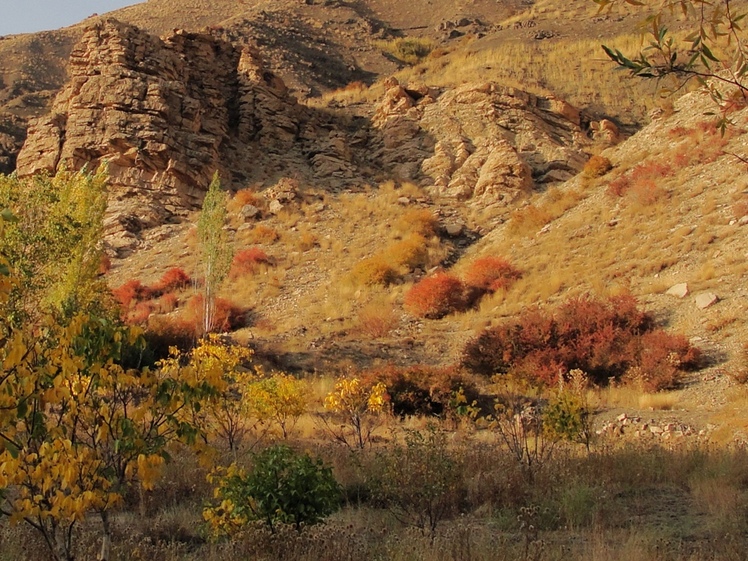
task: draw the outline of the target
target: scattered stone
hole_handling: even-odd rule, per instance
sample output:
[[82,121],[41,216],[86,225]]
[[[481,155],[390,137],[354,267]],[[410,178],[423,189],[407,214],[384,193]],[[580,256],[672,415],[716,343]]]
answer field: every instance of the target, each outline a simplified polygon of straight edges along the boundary
[[241,217],[246,220],[250,220],[255,218],[260,215],[260,209],[253,205],[248,204],[243,207],[240,212]]
[[655,435],[659,435],[663,433],[664,431],[665,430],[661,427],[656,425],[650,425],[649,428],[650,433],[654,434]]
[[628,415],[625,413],[623,413],[619,415],[616,420],[619,422],[622,422],[628,419]]
[[748,215],[745,215],[738,220],[738,224],[741,226],[743,226],[748,224]]
[[450,222],[444,225],[445,232],[450,236],[455,237],[459,236],[463,233],[464,225],[458,222]]
[[278,200],[274,200],[272,201],[271,201],[268,207],[268,211],[272,214],[278,214],[284,207],[284,205]]
[[680,298],[683,298],[689,294],[688,286],[687,283],[679,283],[670,287],[666,292],[666,294]]
[[405,206],[410,204],[410,200],[408,197],[402,196],[404,197],[399,197],[397,200],[398,204]]
[[570,179],[575,175],[570,172],[566,170],[554,169],[549,171],[543,175],[538,179],[538,183],[544,184],[556,182],[557,183],[561,183]]
[[602,119],[599,121],[594,121],[590,123],[590,128],[593,140],[607,144],[612,145],[619,143],[621,139],[619,127],[615,123],[607,119]]
[[541,30],[537,32],[536,32],[533,37],[536,40],[542,40],[552,38],[556,36],[555,32],[551,30]]
[[719,300],[717,295],[711,292],[708,292],[697,295],[694,300],[697,307],[698,308],[703,310],[715,304]]

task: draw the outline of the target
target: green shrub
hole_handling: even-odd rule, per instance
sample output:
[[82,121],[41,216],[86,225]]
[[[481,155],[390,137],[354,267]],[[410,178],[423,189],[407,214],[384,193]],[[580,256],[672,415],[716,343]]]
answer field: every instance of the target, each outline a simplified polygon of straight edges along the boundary
[[459,488],[462,465],[448,452],[445,434],[431,426],[425,434],[417,431],[408,431],[405,438],[405,445],[395,444],[379,452],[377,459],[379,467],[378,480],[375,486],[378,499],[386,506],[401,523],[415,527],[433,536],[439,523],[458,514],[460,497]]
[[214,535],[231,534],[247,525],[251,520],[263,521],[273,532],[277,524],[291,524],[299,531],[304,524],[316,524],[340,508],[341,488],[333,476],[331,468],[324,466],[321,460],[313,458],[306,454],[299,454],[286,445],[275,445],[256,455],[250,472],[245,474],[233,465],[219,480],[215,495],[221,504],[204,510],[204,517],[208,522]]
[[[543,412],[543,429],[551,439],[582,443],[589,449],[590,441],[592,432],[591,419],[592,412],[586,398],[585,386],[581,384],[575,386],[572,383],[571,387],[561,387],[549,400]],[[571,380],[583,380],[586,384],[586,377],[581,370],[575,370],[570,373]]]

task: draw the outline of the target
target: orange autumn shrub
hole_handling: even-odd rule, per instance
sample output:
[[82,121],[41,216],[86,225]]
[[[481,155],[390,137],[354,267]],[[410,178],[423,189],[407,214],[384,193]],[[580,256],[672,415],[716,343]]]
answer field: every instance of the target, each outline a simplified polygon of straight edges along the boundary
[[234,279],[249,275],[257,271],[260,266],[270,264],[270,259],[265,251],[257,247],[250,247],[236,253],[233,258],[229,274],[230,278]]
[[465,288],[463,282],[455,276],[443,272],[439,272],[432,276],[426,277],[413,286],[404,296],[404,305],[407,311],[417,316],[432,319],[438,319],[455,312],[463,310],[465,306],[464,293]]

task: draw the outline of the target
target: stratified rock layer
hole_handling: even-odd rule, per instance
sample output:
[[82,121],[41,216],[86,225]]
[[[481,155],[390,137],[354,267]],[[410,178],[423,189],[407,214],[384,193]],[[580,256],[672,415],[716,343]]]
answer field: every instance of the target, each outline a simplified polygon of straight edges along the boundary
[[131,26],[108,18],[89,27],[73,49],[69,66],[70,80],[56,98],[50,115],[31,122],[26,143],[17,158],[18,175],[108,165],[112,185],[105,234],[113,252],[121,255],[133,249],[146,230],[173,221],[198,206],[216,170],[227,187],[268,186],[290,176],[302,184],[334,189],[396,177],[429,187],[435,195],[471,200],[480,205],[506,204],[539,184],[566,180],[583,165],[586,137],[581,131],[579,111],[559,100],[542,98],[491,83],[467,85],[443,92],[422,85],[404,86],[389,78],[385,95],[371,111],[371,119],[342,110],[318,110],[296,103],[281,79],[264,69],[260,53],[247,40],[239,47],[211,33],[176,32],[163,40]]
[[469,84],[438,94],[423,86],[405,87],[390,78],[387,91],[373,119],[383,136],[382,153],[384,161],[402,176],[414,180],[425,174],[435,194],[488,204],[508,202],[537,185],[564,181],[577,173],[587,159],[583,151],[590,141],[580,128],[580,112],[563,101],[552,98],[541,98],[516,89],[491,83]]
[[107,162],[112,184],[111,215],[131,233],[168,221],[174,214],[199,204],[212,174],[217,170],[229,177],[223,156],[233,137],[255,135],[256,122],[242,118],[241,112],[247,85],[238,72],[242,55],[232,46],[207,34],[177,32],[170,38],[162,40],[115,20],[106,20],[88,29],[72,52],[69,69],[70,81],[57,97],[50,116],[31,122],[26,143],[18,157],[17,170],[20,176],[42,171],[53,172],[61,167],[76,169]]

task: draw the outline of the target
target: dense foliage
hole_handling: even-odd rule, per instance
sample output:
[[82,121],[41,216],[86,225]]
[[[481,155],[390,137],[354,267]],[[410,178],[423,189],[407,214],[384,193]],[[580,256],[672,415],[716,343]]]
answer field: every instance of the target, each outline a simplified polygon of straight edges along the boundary
[[317,524],[340,507],[340,487],[332,474],[331,468],[324,465],[321,460],[313,458],[307,454],[299,454],[286,445],[273,445],[254,457],[251,470],[246,472],[233,465],[222,475],[214,477],[218,484],[215,490],[215,497],[219,502],[218,506],[206,508],[204,517],[211,527],[214,535],[231,534],[241,529],[253,520],[261,520],[272,530],[279,524],[293,524],[298,531],[304,524]]
[[463,364],[471,371],[488,376],[510,374],[545,384],[555,384],[562,375],[577,368],[587,373],[592,381],[598,384],[606,384],[611,380],[619,380],[625,377],[641,384],[644,389],[655,390],[671,387],[676,384],[682,371],[695,366],[699,358],[699,351],[690,345],[685,337],[669,334],[655,327],[652,318],[639,310],[633,297],[625,295],[602,300],[588,296],[570,299],[555,310],[529,309],[517,318],[488,329],[467,344],[463,354]]

